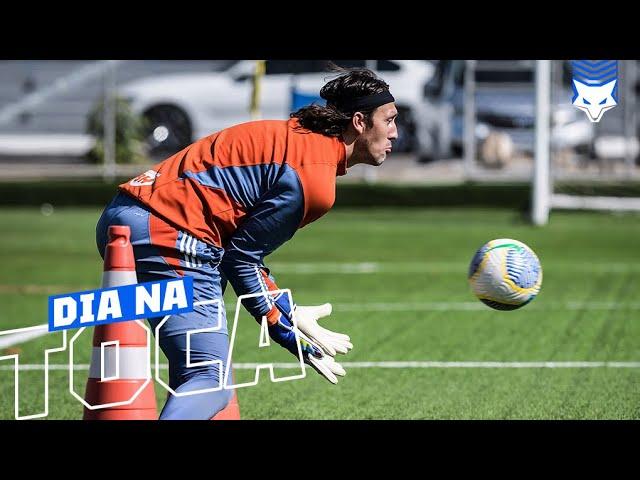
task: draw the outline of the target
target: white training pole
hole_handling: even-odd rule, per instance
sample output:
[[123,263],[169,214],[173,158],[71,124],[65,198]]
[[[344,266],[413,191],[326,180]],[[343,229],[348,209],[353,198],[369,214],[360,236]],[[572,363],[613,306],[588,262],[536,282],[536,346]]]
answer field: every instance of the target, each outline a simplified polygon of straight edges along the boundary
[[550,178],[549,174],[550,146],[550,91],[551,77],[550,60],[537,60],[536,65],[536,105],[535,128],[535,161],[532,194],[532,220],[535,225],[544,225],[548,222],[550,199]]
[[475,73],[475,68],[476,64],[475,60],[466,60],[465,65],[464,90],[464,122],[463,126],[464,148],[464,167],[465,179],[469,180],[473,172],[476,156],[476,140],[475,135],[476,121],[475,94],[476,96]]

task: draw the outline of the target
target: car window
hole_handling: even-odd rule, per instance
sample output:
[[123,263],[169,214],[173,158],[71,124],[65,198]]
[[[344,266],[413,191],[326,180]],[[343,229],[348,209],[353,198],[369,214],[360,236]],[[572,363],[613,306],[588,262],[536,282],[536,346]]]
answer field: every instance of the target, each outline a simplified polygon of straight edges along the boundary
[[453,71],[454,85],[457,87],[464,87],[465,75],[466,65],[464,61],[454,61],[452,65]]
[[[267,60],[265,67],[265,75],[288,74],[297,74],[324,73],[328,72],[329,61],[343,68],[366,68],[366,60]],[[387,70],[400,70],[398,66],[388,61],[383,61]]]
[[378,60],[377,63],[377,69],[380,71],[396,71],[400,70],[400,66],[397,64],[391,61],[387,60]]
[[365,68],[366,66],[366,60],[332,60],[330,61],[341,67],[346,68]]
[[424,93],[426,97],[431,97],[438,98],[442,93],[452,65],[452,61],[448,60],[430,60],[430,61],[434,67],[434,73],[432,78],[424,85]]
[[325,71],[326,62],[315,60],[267,60],[265,67],[265,75],[288,74],[294,74],[317,73]]
[[480,83],[533,83],[535,72],[531,70],[478,70],[475,74],[476,81]]
[[564,61],[562,64],[562,82],[563,86],[568,87],[572,85],[572,82],[573,72],[569,61]]

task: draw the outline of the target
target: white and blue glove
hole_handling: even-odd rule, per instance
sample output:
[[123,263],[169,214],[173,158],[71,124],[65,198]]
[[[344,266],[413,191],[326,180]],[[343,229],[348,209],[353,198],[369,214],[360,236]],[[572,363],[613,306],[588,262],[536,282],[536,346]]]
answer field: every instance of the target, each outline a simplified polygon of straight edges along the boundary
[[[297,357],[298,355],[296,333],[300,342],[300,346],[304,362],[313,368],[330,382],[334,384],[338,382],[337,376],[343,376],[347,373],[342,366],[334,360],[336,353],[346,354],[353,346],[348,335],[333,332],[318,325],[317,320],[329,315],[332,309],[330,304],[306,307],[294,305],[293,316],[289,311],[289,303],[286,295],[282,295],[275,301],[280,314],[278,322],[268,328],[270,337]],[[294,315],[297,327],[294,331],[291,319]]]
[[345,354],[354,347],[353,346],[348,335],[343,334],[331,331],[319,325],[317,320],[330,315],[332,311],[332,304],[326,303],[318,306],[294,306],[294,315],[298,329],[310,340],[322,348],[326,355],[334,356],[338,353]]

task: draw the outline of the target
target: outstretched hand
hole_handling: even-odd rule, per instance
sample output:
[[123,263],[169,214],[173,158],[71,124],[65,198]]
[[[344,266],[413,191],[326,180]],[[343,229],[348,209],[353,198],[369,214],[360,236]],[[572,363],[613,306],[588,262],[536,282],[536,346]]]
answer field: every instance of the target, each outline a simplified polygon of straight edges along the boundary
[[338,353],[345,354],[354,347],[353,346],[348,335],[329,330],[319,325],[317,320],[331,314],[332,310],[332,306],[329,302],[324,304],[316,306],[296,306],[294,309],[294,316],[298,329],[302,332],[313,342],[322,348],[326,355],[334,356]]
[[298,356],[297,340],[299,341],[302,360],[330,382],[334,384],[338,383],[337,376],[346,376],[346,371],[334,358],[337,353],[346,354],[353,346],[348,335],[329,330],[319,325],[317,320],[331,314],[332,308],[330,303],[317,306],[295,306],[293,314],[296,328],[291,324],[289,319],[282,311],[277,322],[269,327],[269,335],[279,344],[290,351],[293,355]]
[[312,367],[318,373],[326,378],[330,382],[334,384],[338,383],[337,376],[345,376],[346,372],[342,366],[336,362],[333,356],[323,352],[317,344],[309,339],[305,334],[298,330],[298,335],[304,362]]

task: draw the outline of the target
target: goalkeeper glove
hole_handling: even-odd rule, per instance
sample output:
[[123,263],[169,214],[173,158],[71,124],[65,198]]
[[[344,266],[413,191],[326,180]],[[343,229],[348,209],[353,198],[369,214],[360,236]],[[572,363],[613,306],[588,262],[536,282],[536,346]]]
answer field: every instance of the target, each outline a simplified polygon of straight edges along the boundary
[[[335,332],[322,327],[318,324],[317,320],[330,315],[332,311],[332,307],[330,303],[326,303],[318,306],[301,306],[293,305],[293,311],[298,329],[308,337],[312,342],[321,347],[324,352],[329,355],[334,356],[338,353],[346,354],[353,346],[348,335]],[[275,298],[275,305],[282,315],[290,321],[292,317],[291,308],[288,295],[281,294]]]
[[338,353],[345,354],[354,347],[353,346],[348,335],[335,332],[322,327],[318,324],[317,320],[331,314],[332,308],[331,303],[327,303],[317,306],[294,306],[294,314],[297,326],[310,340],[321,347],[326,354],[334,356]]
[[289,351],[298,358],[298,352],[296,338],[296,332],[299,339],[302,356],[303,361],[332,383],[337,384],[338,380],[336,376],[345,376],[346,372],[340,364],[336,362],[333,356],[325,354],[322,348],[302,332],[298,329],[294,330],[293,326],[285,316],[280,313],[278,322],[268,327],[269,334],[272,339]]

